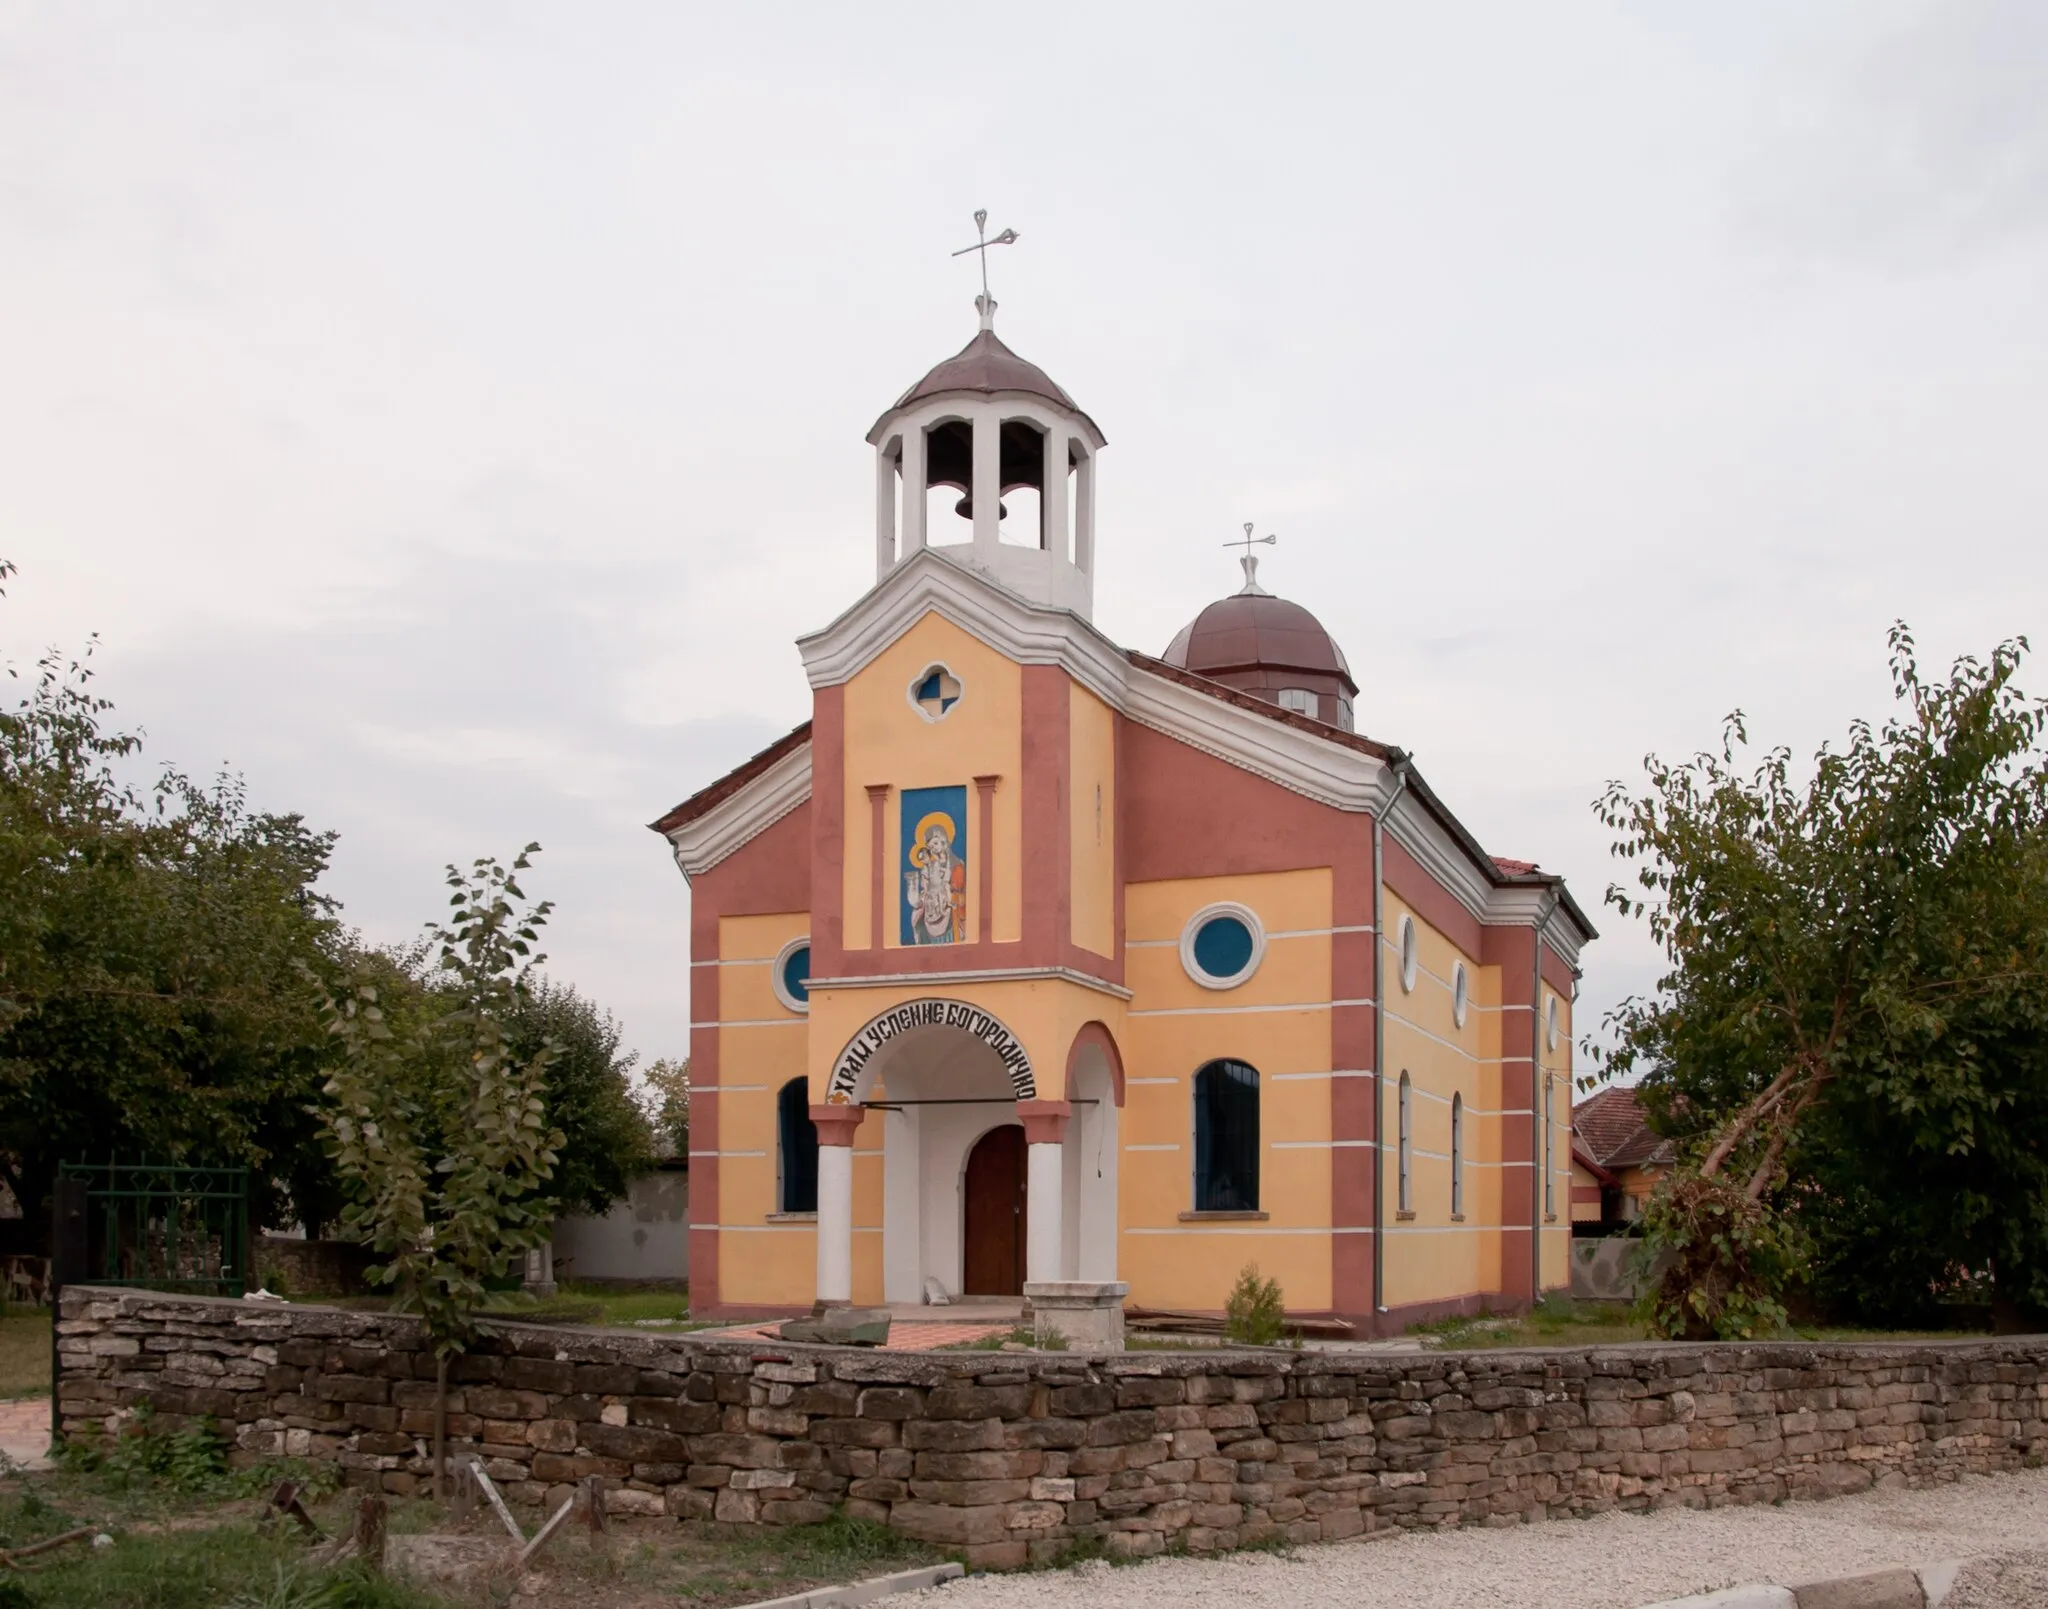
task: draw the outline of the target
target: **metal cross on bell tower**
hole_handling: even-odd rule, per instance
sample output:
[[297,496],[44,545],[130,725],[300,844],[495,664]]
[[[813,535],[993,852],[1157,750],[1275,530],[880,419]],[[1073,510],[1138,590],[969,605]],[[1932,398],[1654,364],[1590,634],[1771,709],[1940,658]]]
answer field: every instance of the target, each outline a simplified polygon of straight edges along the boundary
[[1245,549],[1239,560],[1244,570],[1245,582],[1238,595],[1265,595],[1265,590],[1258,583],[1256,577],[1257,556],[1250,550],[1257,545],[1277,545],[1277,535],[1253,536],[1254,522],[1247,522],[1243,525],[1244,537],[1230,540],[1223,544],[1226,548],[1236,546]]
[[984,330],[992,330],[996,304],[989,292],[986,252],[991,247],[1015,243],[1019,237],[1017,230],[1007,228],[995,237],[989,239],[984,232],[988,214],[986,209],[978,209],[974,214],[979,239],[976,244],[951,253],[955,257],[977,252],[980,256],[982,291],[975,304]]

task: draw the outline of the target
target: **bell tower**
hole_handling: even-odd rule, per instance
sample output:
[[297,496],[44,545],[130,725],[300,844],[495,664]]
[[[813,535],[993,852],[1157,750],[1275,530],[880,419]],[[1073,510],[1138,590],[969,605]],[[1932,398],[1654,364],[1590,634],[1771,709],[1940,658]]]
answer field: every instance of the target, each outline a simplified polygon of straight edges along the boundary
[[1095,456],[1106,442],[1096,425],[1044,371],[1016,354],[994,332],[995,301],[985,293],[976,299],[980,330],[960,352],[934,367],[878,419],[866,438],[876,451],[876,582],[925,547],[941,548],[1027,600],[1091,618],[1095,551]]

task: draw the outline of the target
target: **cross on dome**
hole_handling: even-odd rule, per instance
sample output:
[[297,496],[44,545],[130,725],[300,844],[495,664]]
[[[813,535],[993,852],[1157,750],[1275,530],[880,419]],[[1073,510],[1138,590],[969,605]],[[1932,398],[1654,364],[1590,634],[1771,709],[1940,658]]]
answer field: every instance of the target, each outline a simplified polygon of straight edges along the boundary
[[1245,550],[1239,561],[1244,571],[1245,581],[1238,595],[1270,596],[1257,582],[1257,556],[1250,551],[1254,545],[1277,545],[1277,535],[1270,533],[1262,537],[1253,536],[1254,522],[1245,522],[1243,526],[1244,536],[1224,543],[1225,547],[1242,546]]
[[974,215],[978,237],[977,244],[952,252],[954,258],[973,252],[979,254],[982,280],[982,291],[975,304],[981,320],[981,329],[987,331],[993,330],[993,318],[997,305],[990,294],[987,270],[987,251],[990,247],[1015,243],[1020,238],[1016,229],[1008,228],[992,239],[986,237],[985,228],[988,214],[986,209],[977,209]]

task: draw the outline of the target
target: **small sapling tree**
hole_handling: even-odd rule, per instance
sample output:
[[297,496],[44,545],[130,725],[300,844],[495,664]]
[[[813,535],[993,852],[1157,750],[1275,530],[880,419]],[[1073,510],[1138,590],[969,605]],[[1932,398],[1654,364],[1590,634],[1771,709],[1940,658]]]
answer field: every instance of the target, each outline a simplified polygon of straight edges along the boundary
[[554,1204],[538,1190],[553,1174],[564,1135],[546,1126],[546,1082],[559,1047],[550,1039],[522,1056],[513,1052],[509,1030],[529,998],[531,971],[544,957],[532,952],[552,903],[529,905],[516,880],[540,846],[530,843],[507,869],[494,859],[478,860],[467,874],[449,866],[452,916],[430,929],[455,1007],[410,1025],[387,1022],[376,982],[359,976],[322,1001],[323,1017],[339,1051],[320,1114],[338,1172],[352,1194],[342,1219],[355,1236],[385,1259],[370,1270],[371,1280],[392,1288],[398,1310],[419,1315],[437,1361],[435,1478],[438,1491],[444,1464],[447,1360],[469,1346],[488,1280],[503,1276],[511,1260],[550,1234]]
[[1283,1291],[1277,1280],[1261,1276],[1257,1263],[1250,1263],[1242,1269],[1226,1301],[1226,1335],[1231,1341],[1258,1346],[1271,1346],[1280,1342],[1286,1334]]

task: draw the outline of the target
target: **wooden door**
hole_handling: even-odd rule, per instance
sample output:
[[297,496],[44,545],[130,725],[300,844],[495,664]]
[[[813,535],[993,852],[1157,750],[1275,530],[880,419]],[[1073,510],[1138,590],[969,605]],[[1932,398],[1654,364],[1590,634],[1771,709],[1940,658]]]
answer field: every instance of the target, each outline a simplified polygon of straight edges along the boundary
[[963,1295],[1020,1295],[1024,1276],[1027,1221],[1025,1138],[1022,1126],[1010,1125],[992,1130],[977,1142],[968,1156],[965,1179]]

